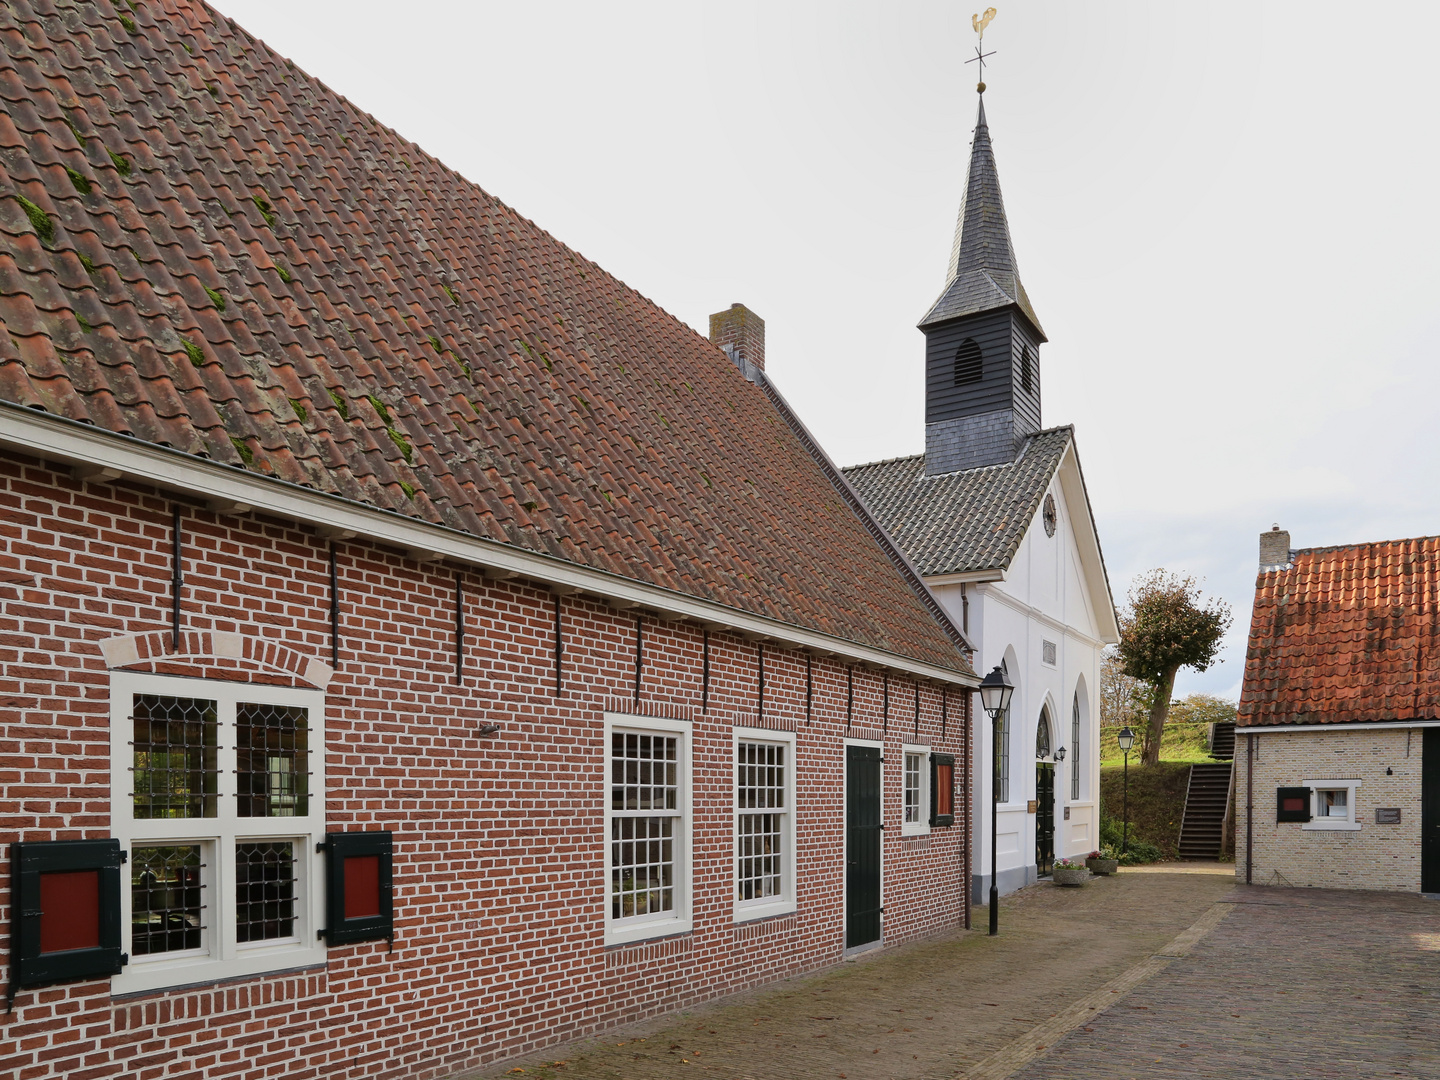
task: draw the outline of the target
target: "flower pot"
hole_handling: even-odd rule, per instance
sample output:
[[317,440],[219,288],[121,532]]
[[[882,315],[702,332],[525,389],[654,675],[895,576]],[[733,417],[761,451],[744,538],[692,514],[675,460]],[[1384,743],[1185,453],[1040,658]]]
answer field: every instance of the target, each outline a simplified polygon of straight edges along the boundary
[[1114,859],[1094,858],[1087,858],[1086,865],[1090,872],[1101,876],[1115,874],[1118,869],[1118,860]]
[[1062,886],[1075,887],[1082,886],[1089,880],[1090,872],[1084,868],[1056,868],[1052,871],[1052,878],[1055,884]]

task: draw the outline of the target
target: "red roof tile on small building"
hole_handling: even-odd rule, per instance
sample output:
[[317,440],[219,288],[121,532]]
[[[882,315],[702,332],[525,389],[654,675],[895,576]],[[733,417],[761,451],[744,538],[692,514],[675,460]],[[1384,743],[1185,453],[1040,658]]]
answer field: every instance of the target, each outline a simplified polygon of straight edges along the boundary
[[0,14],[0,399],[190,454],[968,674],[962,654],[766,398],[712,343],[341,97],[199,2],[153,0],[121,11],[105,1],[58,6],[39,0],[9,0]]
[[1440,536],[1294,551],[1290,568],[1265,572],[1258,577],[1238,720],[1241,726],[1434,719],[1440,705],[1440,652],[1437,648],[1437,587],[1440,583]]

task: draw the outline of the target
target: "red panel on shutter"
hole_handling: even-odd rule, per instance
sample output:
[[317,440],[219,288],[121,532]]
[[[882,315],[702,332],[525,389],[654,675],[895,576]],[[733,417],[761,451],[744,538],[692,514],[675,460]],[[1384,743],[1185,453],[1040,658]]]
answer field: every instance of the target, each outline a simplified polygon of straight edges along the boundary
[[953,815],[953,765],[939,764],[936,767],[936,815],[942,817]]
[[376,855],[348,856],[344,862],[344,917],[348,919],[377,917],[381,914],[380,881],[380,856]]
[[40,954],[100,947],[100,872],[97,868],[84,870],[41,872],[40,877],[40,897],[42,913],[40,927]]
[[1307,808],[1306,802],[1303,798],[1287,797],[1282,800],[1282,809],[1286,811],[1299,812],[1304,812]]

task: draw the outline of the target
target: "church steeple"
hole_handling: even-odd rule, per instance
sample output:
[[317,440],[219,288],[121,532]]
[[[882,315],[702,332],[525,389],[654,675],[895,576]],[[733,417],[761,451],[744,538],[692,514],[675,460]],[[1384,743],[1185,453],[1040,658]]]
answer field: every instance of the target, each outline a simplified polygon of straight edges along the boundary
[[918,325],[927,337],[926,473],[935,474],[1013,461],[1027,437],[1041,428],[1038,350],[1046,336],[1020,280],[999,183],[994,154],[984,108],[982,86],[968,176],[957,221],[944,290]]
[[999,183],[995,159],[981,93],[973,139],[969,172],[957,220],[944,291],[920,324],[921,328],[958,316],[1016,306],[1027,316],[1041,341],[1047,340],[1021,283]]

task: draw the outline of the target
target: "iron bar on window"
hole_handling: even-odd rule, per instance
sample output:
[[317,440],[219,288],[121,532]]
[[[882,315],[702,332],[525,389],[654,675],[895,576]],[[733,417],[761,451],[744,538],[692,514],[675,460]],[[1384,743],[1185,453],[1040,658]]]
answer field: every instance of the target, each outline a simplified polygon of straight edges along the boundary
[[181,532],[181,509],[178,505],[173,508],[172,531],[172,648],[178,652],[180,648],[179,640],[181,629],[181,596],[183,585],[182,543]]
[[339,625],[340,621],[336,545],[332,540],[328,548],[328,560],[330,595],[330,626],[332,667],[338,670],[339,634]]
[[710,633],[708,628],[703,630],[702,692],[702,712],[708,711],[708,706],[710,687]]

